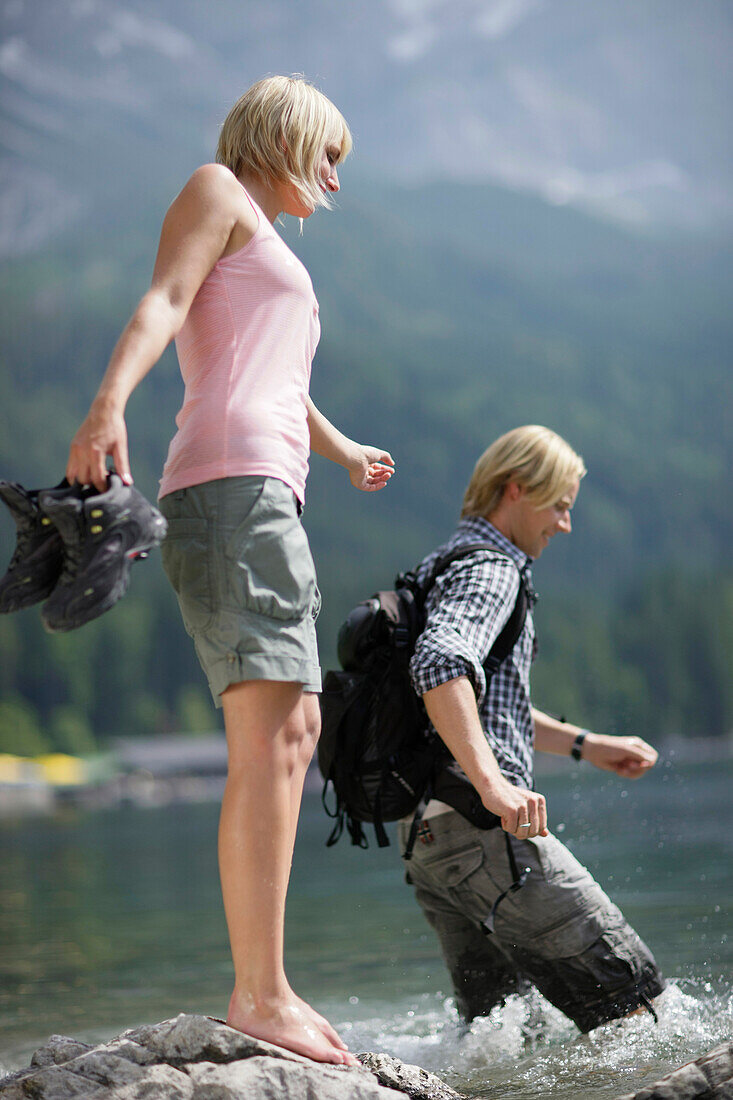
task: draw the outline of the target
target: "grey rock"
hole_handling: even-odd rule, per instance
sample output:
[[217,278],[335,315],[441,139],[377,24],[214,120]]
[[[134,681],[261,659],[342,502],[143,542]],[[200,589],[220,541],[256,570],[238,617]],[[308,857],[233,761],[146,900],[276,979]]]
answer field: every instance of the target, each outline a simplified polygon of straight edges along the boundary
[[[109,1089],[74,1073],[61,1066],[48,1066],[26,1076],[21,1081],[12,1083],[10,1089],[20,1087],[23,1100],[74,1100],[78,1097],[87,1100],[108,1100]],[[7,1100],[8,1095],[4,1088],[0,1086],[0,1098]]]
[[256,1056],[226,1065],[207,1063],[191,1065],[189,1072],[194,1085],[194,1100],[238,1100],[243,1097],[265,1100],[356,1100],[401,1100],[405,1095],[378,1083],[371,1074],[357,1069],[316,1064],[308,1060],[297,1062]]
[[733,1040],[715,1048],[695,1061],[683,1065],[653,1085],[644,1088],[636,1093],[617,1098],[617,1100],[733,1100]]
[[357,1055],[362,1064],[374,1073],[382,1084],[398,1090],[413,1100],[461,1100],[461,1095],[447,1085],[439,1078],[417,1066],[403,1063],[389,1055],[376,1053],[366,1053]]
[[166,1065],[156,1065],[147,1069],[142,1077],[135,1082],[114,1089],[106,1093],[107,1100],[194,1100],[194,1084],[185,1072]]
[[148,1066],[160,1063],[161,1058],[141,1044],[121,1036],[94,1048],[95,1053],[105,1053],[126,1060],[139,1066]]
[[30,1066],[40,1068],[45,1066],[62,1064],[92,1048],[90,1044],[84,1043],[62,1035],[52,1035],[43,1046],[36,1050],[32,1056]]
[[728,1042],[718,1046],[702,1057],[696,1060],[696,1064],[705,1076],[710,1087],[714,1088],[733,1081],[733,1042]]
[[64,1064],[63,1069],[98,1085],[116,1087],[139,1081],[145,1074],[146,1068],[128,1059],[116,1055],[103,1048],[96,1048]]
[[[136,1034],[136,1041],[167,1063],[176,1066],[203,1061],[222,1063],[237,1061],[260,1055],[311,1064],[310,1060],[269,1043],[250,1037],[220,1022],[204,1016],[182,1014],[172,1020],[167,1021],[145,1032],[141,1028]],[[129,1040],[133,1033],[126,1033]]]
[[4,1100],[27,1100],[27,1095],[23,1090],[21,1085],[16,1075],[11,1075],[0,1081],[0,1097]]
[[[159,1059],[144,1047],[121,1037],[93,1048],[88,1044],[61,1036],[54,1035],[33,1054],[29,1068],[17,1072],[0,1082],[0,1097],[4,1100],[12,1100],[16,1096],[29,1096],[46,1087],[46,1077],[39,1077],[39,1070],[61,1065],[67,1071],[92,1080],[96,1084],[84,1086],[93,1088],[100,1084],[110,1084],[138,1078],[139,1074],[133,1070],[128,1072],[126,1068],[127,1063],[142,1066],[158,1063]],[[27,1090],[8,1091],[11,1084],[20,1085],[27,1080]],[[54,1076],[54,1088],[57,1080]],[[73,1081],[68,1088],[73,1088]]]

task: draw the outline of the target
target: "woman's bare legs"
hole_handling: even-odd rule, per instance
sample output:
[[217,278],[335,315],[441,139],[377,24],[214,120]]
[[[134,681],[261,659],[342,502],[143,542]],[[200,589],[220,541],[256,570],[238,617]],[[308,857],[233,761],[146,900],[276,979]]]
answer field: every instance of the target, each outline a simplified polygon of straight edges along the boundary
[[229,770],[222,807],[219,834],[219,861],[223,896],[235,970],[235,985],[226,1022],[242,1031],[322,1062],[357,1064],[329,1024],[291,990],[284,972],[283,945],[285,902],[304,778],[320,730],[317,697],[303,694],[299,684],[265,681],[249,681],[230,686],[222,696],[229,755]]

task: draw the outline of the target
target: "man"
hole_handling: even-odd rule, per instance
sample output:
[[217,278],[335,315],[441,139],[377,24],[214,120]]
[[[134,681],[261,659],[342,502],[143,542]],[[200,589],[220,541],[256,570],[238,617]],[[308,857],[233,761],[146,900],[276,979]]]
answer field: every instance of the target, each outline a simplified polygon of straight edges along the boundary
[[[557,533],[571,533],[571,513],[586,466],[563,439],[544,427],[526,426],[502,435],[479,459],[464,497],[461,522],[450,541],[424,560],[417,573],[424,582],[437,558],[462,545],[485,541],[496,549],[479,550],[452,563],[439,576],[427,599],[427,622],[411,662],[412,682],[424,701],[431,722],[478,793],[485,808],[497,815],[502,825],[482,831],[442,802],[431,800],[424,812],[407,877],[427,918],[437,932],[454,985],[458,1010],[466,1021],[487,1013],[509,994],[533,985],[586,1032],[606,1021],[648,1008],[665,985],[650,952],[591,876],[548,830],[545,797],[533,790],[533,758],[535,749],[577,758],[630,779],[642,776],[657,760],[656,750],[639,738],[600,735],[551,718],[531,706],[529,672],[537,648],[530,600],[525,622],[514,648],[488,682],[483,664],[516,603],[521,582],[529,585],[529,567]],[[410,823],[399,823],[403,851]]]

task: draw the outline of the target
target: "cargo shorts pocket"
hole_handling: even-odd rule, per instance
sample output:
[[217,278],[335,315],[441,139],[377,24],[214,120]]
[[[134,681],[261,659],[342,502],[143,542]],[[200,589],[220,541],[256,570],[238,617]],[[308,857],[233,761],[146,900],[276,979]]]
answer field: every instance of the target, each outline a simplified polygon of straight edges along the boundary
[[258,498],[249,513],[227,540],[225,549],[227,601],[233,608],[241,608],[274,619],[285,621],[301,620],[311,613],[316,601],[316,584],[315,569],[306,534],[297,515],[295,499],[290,489],[282,482],[268,477]]
[[185,627],[191,636],[206,630],[213,620],[214,607],[211,588],[210,565],[210,526],[204,518],[183,518],[173,517],[168,519],[167,534],[162,546],[162,561],[164,569],[177,595]]
[[446,894],[457,907],[468,917],[480,921],[485,915],[490,904],[486,888],[487,884],[485,875],[481,872],[484,862],[484,851],[480,845],[473,844],[468,847],[460,849],[439,857],[413,862],[413,871],[418,872],[420,881],[415,877],[417,886],[423,881],[433,891]]

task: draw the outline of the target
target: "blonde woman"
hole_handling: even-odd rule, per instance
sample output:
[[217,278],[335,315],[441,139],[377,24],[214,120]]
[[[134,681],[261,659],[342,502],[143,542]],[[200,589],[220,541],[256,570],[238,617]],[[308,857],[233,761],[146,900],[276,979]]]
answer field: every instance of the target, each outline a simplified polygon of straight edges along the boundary
[[220,820],[218,860],[236,978],[226,1021],[237,1029],[323,1062],[354,1064],[354,1059],[329,1023],[292,991],[285,976],[283,957],[284,906],[304,778],[318,737],[320,676],[315,631],[319,599],[312,559],[300,520],[310,448],[345,467],[354,487],[371,492],[386,485],[394,464],[388,452],[346,439],[316,408],[308,395],[311,364],[320,333],[318,307],[308,273],[272,227],[281,212],[305,219],[339,190],[338,169],[352,147],[348,126],[332,102],[301,78],[271,77],[254,84],[232,108],[221,130],[216,162],[196,170],[165,216],[152,282],[122,334],[91,409],[71,445],[66,477],[104,489],[108,454],[125,482],[131,483],[123,410],[131,393],[174,337],[186,391],[161,481],[160,506],[169,524],[162,557],[217,706],[223,707],[230,766]]

